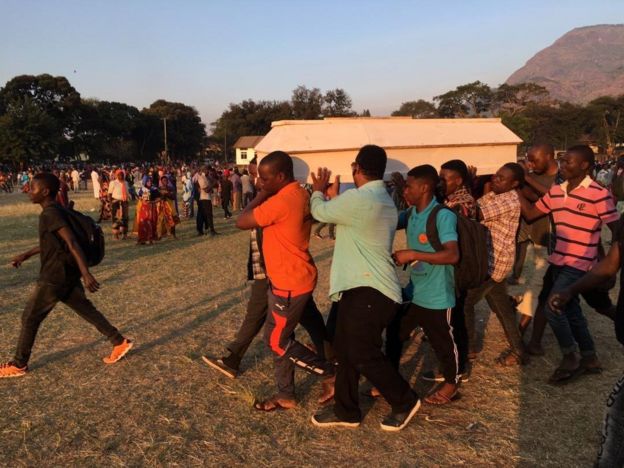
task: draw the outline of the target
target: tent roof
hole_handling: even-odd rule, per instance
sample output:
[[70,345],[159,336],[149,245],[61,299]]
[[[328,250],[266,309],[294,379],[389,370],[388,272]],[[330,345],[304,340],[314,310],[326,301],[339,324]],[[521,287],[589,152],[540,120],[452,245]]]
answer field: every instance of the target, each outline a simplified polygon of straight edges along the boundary
[[236,142],[233,147],[242,149],[247,148],[255,148],[258,143],[263,139],[263,135],[257,136],[243,136],[239,138]]
[[356,118],[327,118],[323,120],[289,120],[273,122],[271,130],[256,147],[257,152],[267,153],[276,150],[298,153],[349,150],[356,150],[366,144],[376,144],[386,149],[397,148],[466,146],[519,144],[523,141],[504,125],[499,118],[451,119],[413,119],[409,117],[369,118]]

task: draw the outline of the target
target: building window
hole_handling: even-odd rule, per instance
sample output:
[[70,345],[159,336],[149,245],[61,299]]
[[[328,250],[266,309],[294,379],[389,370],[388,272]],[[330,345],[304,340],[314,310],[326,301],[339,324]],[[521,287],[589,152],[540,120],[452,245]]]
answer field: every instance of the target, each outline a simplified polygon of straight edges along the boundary
[[247,158],[247,150],[241,150],[240,153],[240,159],[242,160],[246,160]]

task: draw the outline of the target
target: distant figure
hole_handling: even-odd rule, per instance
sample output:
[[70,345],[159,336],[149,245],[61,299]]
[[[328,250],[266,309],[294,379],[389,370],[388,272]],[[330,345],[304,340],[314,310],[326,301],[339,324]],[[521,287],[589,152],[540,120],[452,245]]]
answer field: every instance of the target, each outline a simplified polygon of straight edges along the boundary
[[242,206],[243,208],[253,199],[254,195],[253,187],[251,179],[249,173],[245,168],[241,177],[242,195]]
[[233,186],[232,182],[224,175],[221,179],[220,183],[221,189],[221,205],[224,212],[224,219],[228,219],[233,216],[229,210],[229,206],[231,199],[232,194]]
[[80,178],[80,174],[76,168],[74,167],[71,172],[71,177],[72,187],[71,187],[74,193],[78,191],[79,189]]
[[100,197],[100,190],[99,175],[98,173],[94,168],[91,173],[91,177],[92,181],[94,198],[99,199]]
[[124,240],[127,238],[128,222],[128,214],[129,186],[125,179],[125,175],[122,169],[118,169],[115,173],[115,179],[110,182],[107,190],[107,194],[111,203],[111,210],[113,221],[112,225],[113,235],[115,239],[119,239],[120,234]]
[[234,168],[233,174],[232,174],[230,179],[233,185],[233,194],[232,207],[232,211],[240,211],[241,209],[242,187],[241,178],[239,173],[238,168]]

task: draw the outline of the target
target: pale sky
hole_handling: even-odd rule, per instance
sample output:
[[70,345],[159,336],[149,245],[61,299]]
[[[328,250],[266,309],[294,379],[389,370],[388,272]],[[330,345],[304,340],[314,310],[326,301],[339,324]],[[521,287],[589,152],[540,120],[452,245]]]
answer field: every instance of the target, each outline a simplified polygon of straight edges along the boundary
[[297,85],[326,89],[343,88],[351,95],[356,112],[368,108],[373,115],[388,115],[405,101],[431,97],[477,79],[496,87],[537,52],[576,26],[624,23],[624,0],[458,1],[278,0],[273,1],[49,0],[0,0],[0,87],[15,75],[47,73],[66,76],[83,97],[128,103],[141,109],[159,98],[195,106],[208,127],[230,104],[249,98],[256,100],[287,100]]

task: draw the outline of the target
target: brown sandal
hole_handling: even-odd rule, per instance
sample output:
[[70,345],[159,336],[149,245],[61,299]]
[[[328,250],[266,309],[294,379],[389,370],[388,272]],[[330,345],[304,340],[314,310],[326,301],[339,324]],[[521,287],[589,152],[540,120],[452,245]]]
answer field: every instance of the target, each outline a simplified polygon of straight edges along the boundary
[[497,364],[503,367],[512,367],[522,365],[522,358],[513,352],[509,349],[503,352],[494,360]]
[[[287,410],[297,407],[295,400],[281,400],[276,397],[274,397],[264,401],[254,401],[253,408],[258,411],[267,412],[271,412],[277,410]],[[283,404],[287,401],[290,401],[290,403]]]
[[439,390],[431,394],[425,398],[424,402],[428,404],[435,405],[439,406],[449,404],[458,400],[462,397],[461,396],[457,388],[450,397],[445,395]]

